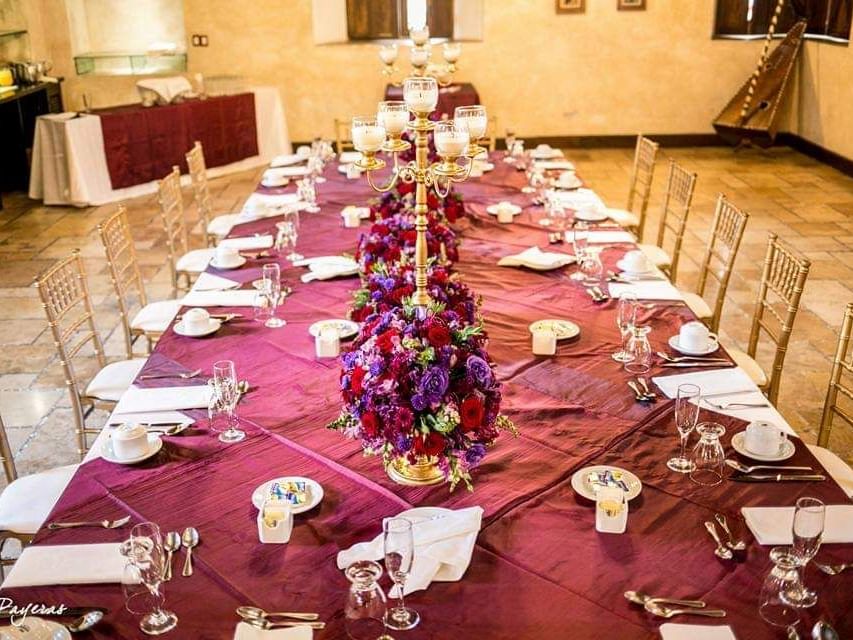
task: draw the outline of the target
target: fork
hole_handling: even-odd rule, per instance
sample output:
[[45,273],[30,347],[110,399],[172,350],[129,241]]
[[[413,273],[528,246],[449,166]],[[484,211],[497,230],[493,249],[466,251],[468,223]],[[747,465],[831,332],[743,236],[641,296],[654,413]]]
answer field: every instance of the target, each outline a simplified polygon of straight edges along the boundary
[[840,564],[832,565],[823,564],[815,562],[815,565],[823,572],[829,575],[837,575],[842,572],[849,568],[853,568],[853,563],[844,563]]
[[82,527],[99,527],[107,529],[114,529],[122,527],[130,521],[131,517],[129,515],[120,519],[114,520],[71,522],[65,523],[55,522],[49,523],[47,528],[51,530]]
[[714,409],[723,410],[729,410],[733,408],[757,408],[770,406],[769,403],[744,403],[732,402],[720,404],[717,404],[705,399],[705,403]]
[[191,372],[175,373],[149,374],[143,375],[138,377],[138,380],[163,379],[164,378],[174,378],[187,379],[196,377],[201,373],[202,369],[197,369]]
[[723,362],[728,363],[729,359],[719,358],[711,358],[700,356],[672,356],[659,350],[656,355],[665,361],[674,363],[694,361],[701,362]]

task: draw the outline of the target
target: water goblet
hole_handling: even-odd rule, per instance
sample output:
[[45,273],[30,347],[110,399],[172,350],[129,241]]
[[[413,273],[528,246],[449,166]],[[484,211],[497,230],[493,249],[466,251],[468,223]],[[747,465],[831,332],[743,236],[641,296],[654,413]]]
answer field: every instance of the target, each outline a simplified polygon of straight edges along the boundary
[[638,309],[638,303],[636,295],[627,291],[620,296],[617,310],[616,323],[620,332],[621,342],[619,351],[612,354],[613,360],[623,363],[627,362],[631,356],[627,349],[627,342],[630,335],[630,330],[635,326]]
[[821,500],[810,497],[801,497],[796,501],[792,526],[793,540],[792,552],[796,561],[800,578],[797,584],[781,594],[781,599],[789,605],[799,608],[806,608],[814,606],[817,602],[817,595],[815,591],[806,588],[804,582],[805,569],[810,560],[816,555],[820,547],[825,523],[825,505]]
[[247,436],[245,432],[237,428],[238,419],[236,412],[236,406],[240,396],[234,362],[229,360],[222,360],[214,363],[213,368],[214,389],[219,403],[226,413],[228,423],[228,427],[218,438],[222,443],[234,443],[242,440]]
[[589,228],[587,224],[583,222],[575,223],[572,235],[572,241],[576,262],[578,265],[578,270],[569,276],[571,280],[578,282],[585,280],[585,275],[581,272],[580,267],[584,257],[588,244],[588,238]]
[[285,326],[286,321],[276,317],[276,313],[281,293],[280,268],[277,263],[269,263],[262,266],[263,291],[266,295],[269,302],[269,317],[265,320],[264,325],[269,328],[279,328]]
[[770,552],[770,557],[773,567],[765,579],[759,596],[759,613],[762,619],[771,625],[786,628],[791,625],[796,625],[800,620],[800,614],[798,608],[790,605],[783,599],[783,594],[795,591],[802,587],[797,569],[797,559],[790,548],[784,547],[773,547]]
[[562,234],[566,229],[568,215],[566,209],[558,199],[549,195],[547,207],[547,217],[549,221],[549,225],[553,231]]
[[587,247],[580,261],[579,270],[583,277],[583,283],[587,286],[595,286],[600,285],[603,271],[603,266],[600,257],[600,252],[592,249],[591,247]]
[[345,627],[348,636],[354,640],[375,640],[386,630],[385,619],[387,608],[385,595],[379,584],[379,580],[382,574],[382,567],[376,562],[369,560],[355,561],[345,571],[347,579],[351,582],[344,609]]
[[325,164],[321,155],[322,149],[320,145],[314,155],[307,160],[307,168],[309,172],[309,177],[314,183],[319,184],[326,182],[326,178],[321,175],[324,169]]
[[[151,610],[143,615],[139,625],[142,632],[148,635],[160,635],[174,628],[178,620],[175,614],[163,609],[164,597],[162,590],[163,577],[165,573],[166,554],[158,525],[146,521],[133,527],[128,542],[121,548],[134,568],[132,574],[151,596],[150,600],[142,598],[151,605]],[[126,584],[124,592],[131,594],[127,606],[136,611],[142,608],[141,592],[132,593]]]
[[310,178],[306,178],[297,182],[297,192],[301,200],[302,200],[309,205],[304,209],[310,213],[316,213],[320,211],[320,209],[317,205],[317,195],[314,181]]
[[397,591],[398,599],[397,604],[386,612],[386,624],[389,628],[397,630],[406,630],[415,627],[420,621],[419,613],[405,606],[403,594],[406,580],[411,569],[414,555],[414,547],[412,522],[404,518],[388,518],[383,521],[383,534],[384,556],[386,568],[394,583],[394,587]]
[[694,463],[686,457],[686,447],[689,436],[698,422],[699,410],[699,401],[701,393],[700,387],[693,384],[683,384],[678,386],[675,408],[675,421],[680,440],[680,456],[669,459],[666,464],[670,470],[680,473],[689,473],[695,468]]
[[650,370],[652,361],[652,352],[648,337],[651,327],[645,327],[633,326],[630,331],[630,335],[627,346],[627,351],[630,357],[624,362],[624,367],[627,372],[634,374],[645,374]]
[[690,479],[697,484],[704,486],[716,486],[722,482],[725,454],[719,438],[725,433],[725,428],[719,424],[711,422],[698,424],[696,430],[700,437],[699,441],[693,449],[692,462],[694,467],[689,473]]

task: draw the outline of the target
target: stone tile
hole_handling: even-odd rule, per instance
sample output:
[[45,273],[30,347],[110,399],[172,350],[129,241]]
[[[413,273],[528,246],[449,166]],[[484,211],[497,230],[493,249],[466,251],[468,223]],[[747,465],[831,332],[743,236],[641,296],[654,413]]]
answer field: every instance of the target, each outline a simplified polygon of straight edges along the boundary
[[35,425],[50,412],[63,393],[60,389],[34,389],[23,391],[12,391],[0,390],[0,411],[2,415],[4,424],[13,427],[31,427]]

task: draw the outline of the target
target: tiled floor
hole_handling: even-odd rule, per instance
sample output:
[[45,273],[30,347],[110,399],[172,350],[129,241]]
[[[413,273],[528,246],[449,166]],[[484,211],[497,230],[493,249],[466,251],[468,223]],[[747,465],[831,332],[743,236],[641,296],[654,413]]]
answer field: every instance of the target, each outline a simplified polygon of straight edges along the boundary
[[[718,192],[723,192],[751,215],[729,290],[722,326],[723,338],[745,347],[768,231],[777,233],[812,260],[812,269],[788,354],[779,402],[781,411],[809,442],[815,439],[842,311],[847,301],[853,301],[853,180],[789,149],[733,151],[722,148],[669,149],[665,153],[700,175],[679,271],[679,284],[693,287]],[[20,472],[27,473],[76,460],[69,400],[63,388],[63,375],[31,280],[54,261],[78,247],[84,257],[99,324],[109,357],[120,358],[124,352],[116,305],[95,226],[115,209],[115,205],[84,209],[36,206],[22,194],[4,196],[5,211],[0,212],[0,404]],[[154,195],[126,202],[150,299],[162,299],[170,293],[163,234],[159,221]],[[585,179],[613,206],[624,206],[631,163],[631,150],[573,150],[568,153]],[[212,180],[216,211],[236,211],[255,183],[260,171],[251,171]],[[667,171],[666,159],[659,161],[646,240],[651,239]],[[849,461],[853,460],[853,431],[839,425],[830,446]],[[104,414],[93,415],[90,424],[104,422]]]

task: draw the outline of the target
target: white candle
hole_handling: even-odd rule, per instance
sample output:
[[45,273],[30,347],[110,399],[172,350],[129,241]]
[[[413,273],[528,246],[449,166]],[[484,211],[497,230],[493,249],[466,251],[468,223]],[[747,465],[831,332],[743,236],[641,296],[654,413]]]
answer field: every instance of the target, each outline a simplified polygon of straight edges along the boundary
[[397,135],[403,132],[408,122],[409,118],[408,112],[400,111],[380,111],[378,114],[378,120],[389,134]]
[[435,110],[438,100],[438,90],[436,84],[434,89],[412,89],[405,92],[404,98],[409,110],[416,113],[429,113]]
[[556,335],[554,331],[549,329],[537,330],[532,332],[532,350],[535,355],[554,355],[556,351]]
[[388,65],[392,65],[396,61],[398,54],[397,46],[392,44],[393,45],[385,45],[381,46],[379,50],[379,54],[380,58],[384,64]]
[[415,45],[421,45],[425,44],[429,39],[429,30],[427,26],[420,28],[414,28],[410,30],[410,36]]
[[487,116],[469,116],[464,118],[465,121],[469,130],[470,138],[474,140],[479,139],[485,136],[487,125]]
[[461,55],[461,45],[457,43],[445,43],[443,49],[443,56],[446,62],[451,63],[455,63]]
[[439,154],[445,156],[458,156],[462,154],[467,146],[469,141],[468,133],[464,131],[437,131],[434,136],[434,140],[436,148]]
[[340,337],[337,328],[333,327],[323,327],[315,340],[316,354],[318,358],[333,358],[338,356],[340,352]]
[[375,152],[379,150],[384,142],[386,137],[385,131],[381,126],[373,125],[352,127],[353,144],[356,149],[362,152]]
[[410,51],[410,60],[413,65],[418,67],[426,65],[428,61],[429,57],[429,51],[424,48],[412,47]]

